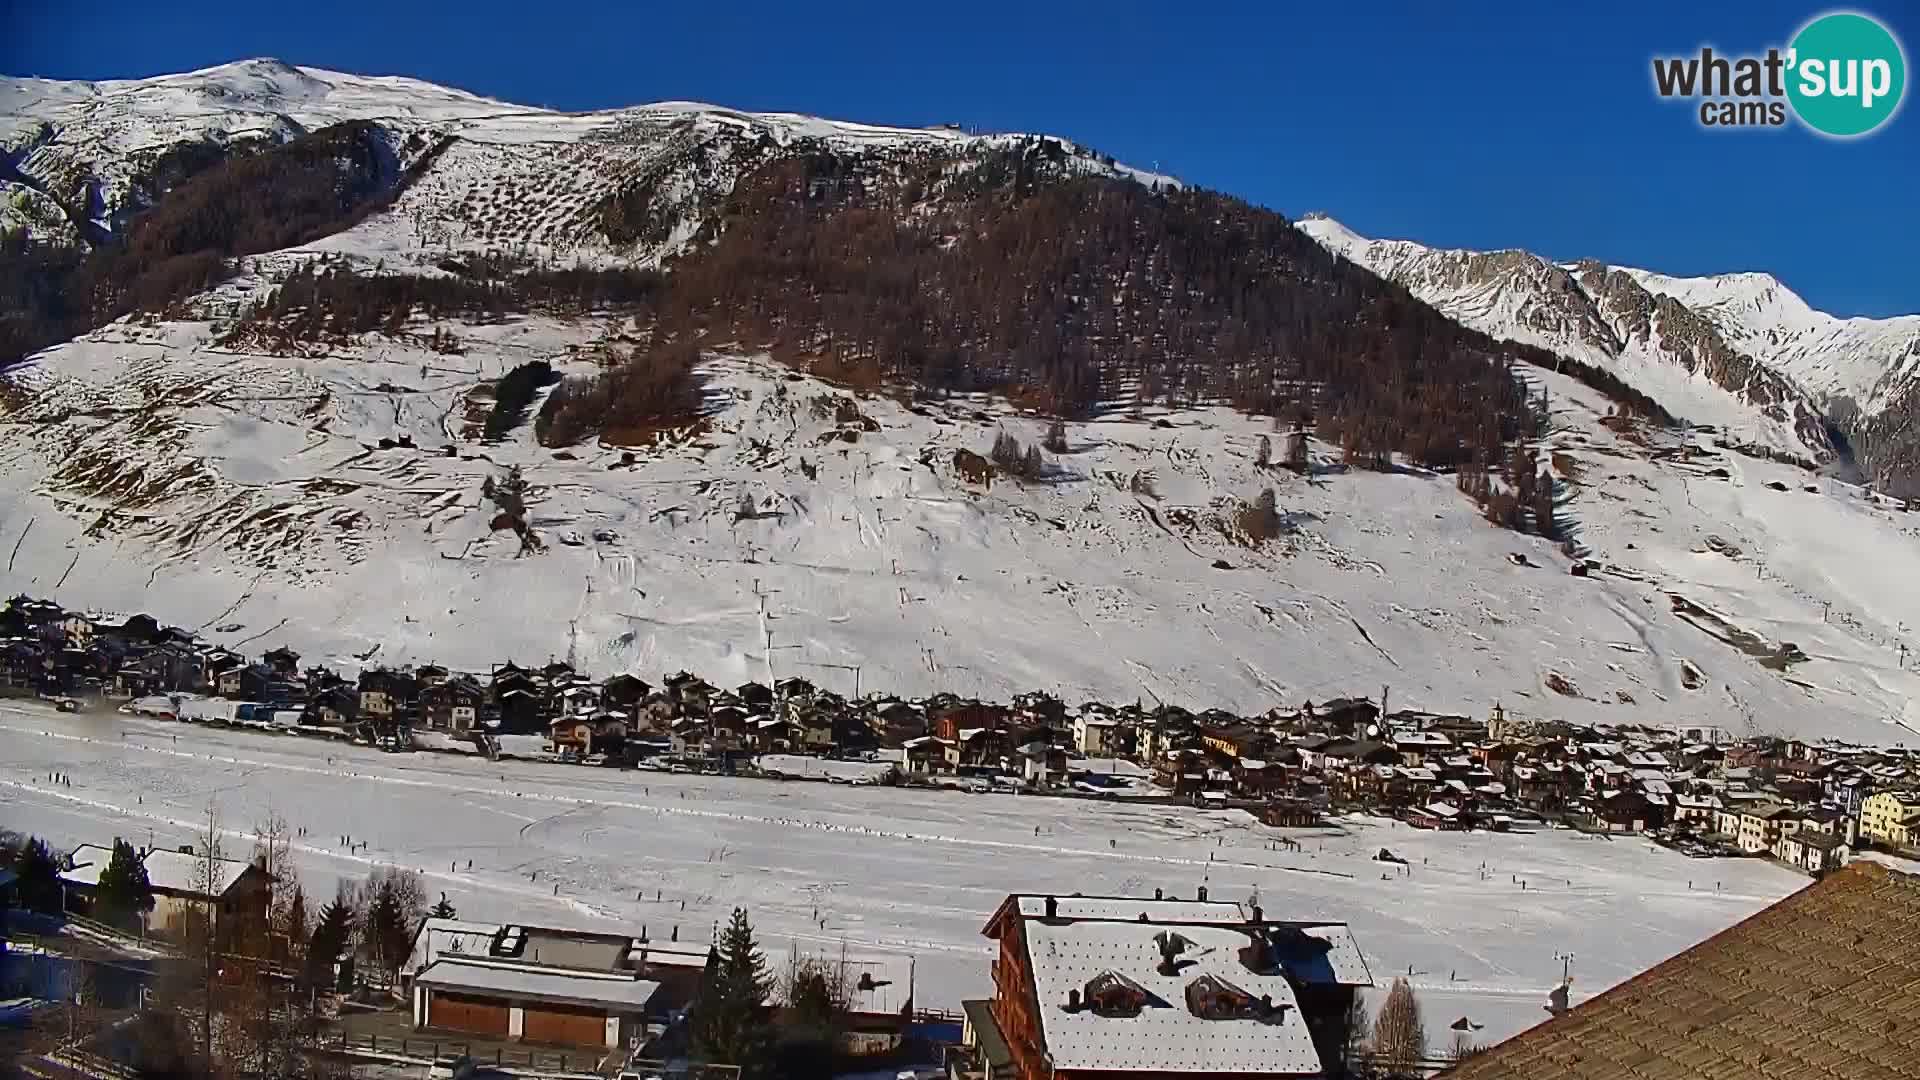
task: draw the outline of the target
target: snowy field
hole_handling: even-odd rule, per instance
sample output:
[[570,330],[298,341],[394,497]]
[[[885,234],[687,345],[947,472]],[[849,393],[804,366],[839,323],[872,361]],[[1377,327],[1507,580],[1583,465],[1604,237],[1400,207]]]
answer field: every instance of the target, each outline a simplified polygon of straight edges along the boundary
[[[941,1008],[989,991],[989,951],[979,929],[1007,891],[1148,895],[1156,888],[1188,897],[1204,884],[1213,898],[1259,901],[1274,916],[1350,921],[1378,981],[1412,970],[1436,1031],[1466,1014],[1490,1042],[1538,1022],[1564,952],[1572,952],[1576,1000],[1587,998],[1800,888],[1806,879],[1759,861],[1693,861],[1633,839],[1608,840],[1552,830],[1526,835],[1439,835],[1371,819],[1324,830],[1268,830],[1241,814],[1072,800],[723,779],[375,751],[324,742],[0,704],[0,825],[70,845],[122,836],[144,843],[184,844],[212,799],[236,851],[249,850],[251,827],[272,809],[307,831],[296,850],[308,892],[328,895],[337,879],[358,879],[376,862],[415,867],[467,917],[621,928],[700,936],[735,905],[747,905],[770,950],[801,946],[912,954],[920,1005]],[[1384,845],[1411,862],[1407,877],[1370,858]],[[368,847],[351,855],[338,842],[343,833]],[[53,788],[47,776],[69,773],[73,786]],[[1278,849],[1282,836],[1298,840],[1299,852]]]

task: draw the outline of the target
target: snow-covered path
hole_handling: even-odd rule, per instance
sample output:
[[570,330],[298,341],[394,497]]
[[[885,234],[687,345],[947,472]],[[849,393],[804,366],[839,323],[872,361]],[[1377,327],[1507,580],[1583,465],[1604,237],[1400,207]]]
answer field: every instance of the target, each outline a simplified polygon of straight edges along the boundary
[[[1378,979],[1409,971],[1443,1024],[1465,1013],[1498,1038],[1536,1022],[1563,951],[1573,952],[1577,999],[1596,993],[1794,890],[1803,879],[1759,862],[1694,862],[1630,839],[1608,841],[1559,832],[1504,836],[1423,834],[1386,821],[1350,822],[1337,831],[1270,831],[1239,815],[1154,806],[636,773],[428,754],[391,755],[356,747],[110,716],[75,716],[0,704],[0,735],[11,750],[0,767],[0,825],[70,845],[120,836],[163,844],[189,843],[210,802],[217,806],[232,849],[247,850],[252,827],[273,809],[304,830],[295,848],[308,892],[322,895],[380,862],[415,867],[468,917],[630,927],[700,936],[736,904],[747,906],[772,949],[804,945],[914,954],[921,1005],[946,1006],[988,990],[988,952],[978,930],[1006,891],[1190,895],[1204,884],[1217,899],[1253,896],[1277,916],[1349,920]],[[1411,860],[1406,876],[1370,858],[1382,845]],[[1298,853],[1268,849],[1283,834],[1301,841]]]

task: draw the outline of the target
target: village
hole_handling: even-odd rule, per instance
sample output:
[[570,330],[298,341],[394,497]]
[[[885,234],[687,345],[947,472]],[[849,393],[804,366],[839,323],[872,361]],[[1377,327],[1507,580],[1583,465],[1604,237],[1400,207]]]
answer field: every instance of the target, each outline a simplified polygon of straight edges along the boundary
[[1920,848],[1920,753],[1735,734],[1710,726],[1596,728],[1509,717],[1497,702],[1485,718],[1381,707],[1385,699],[1342,698],[1280,706],[1254,717],[1162,704],[1066,703],[1039,691],[997,704],[942,694],[911,700],[879,694],[849,698],[795,676],[723,689],[684,671],[655,686],[629,673],[595,682],[561,660],[531,667],[505,661],[483,675],[427,666],[367,669],[352,680],[279,647],[252,659],[146,616],[69,612],[50,602],[17,596],[0,607],[0,692],[54,699],[63,708],[116,705],[128,713],[350,740],[394,750],[430,749],[622,767],[1104,798],[1156,800],[1246,811],[1266,825],[1304,827],[1350,811],[1389,816],[1421,829],[1458,830],[1553,826],[1610,834],[1640,834],[1691,856],[1760,856],[1818,878],[1868,847],[1906,855]]

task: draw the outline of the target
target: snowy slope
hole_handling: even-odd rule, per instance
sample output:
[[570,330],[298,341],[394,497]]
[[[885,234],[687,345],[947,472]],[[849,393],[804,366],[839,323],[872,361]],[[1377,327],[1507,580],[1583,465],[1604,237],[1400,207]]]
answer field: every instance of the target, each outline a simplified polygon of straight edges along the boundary
[[[1444,476],[1323,471],[1312,483],[1252,465],[1263,423],[1218,409],[1075,424],[1052,483],[974,488],[954,473],[955,450],[986,451],[1001,428],[1036,441],[1044,424],[991,402],[857,402],[876,428],[845,441],[834,418],[833,388],[742,357],[711,362],[709,426],[655,448],[543,450],[526,430],[493,447],[465,438],[468,394],[530,357],[583,371],[585,349],[611,326],[529,319],[456,327],[465,355],[433,354],[414,333],[304,358],[244,354],[211,345],[206,323],[118,324],[42,354],[24,378],[25,405],[0,419],[0,586],[83,607],[141,608],[249,650],[280,642],[339,666],[434,661],[467,668],[569,655],[595,673],[634,669],[651,679],[686,666],[720,682],[800,672],[841,690],[954,691],[1004,699],[1018,691],[1256,709],[1388,687],[1395,703],[1597,721],[1686,722],[1891,742],[1916,687],[1895,650],[1903,629],[1920,621],[1913,520],[1834,481],[1808,493],[1800,470],[1707,451],[1683,461],[1671,436],[1605,427],[1606,401],[1571,380],[1539,375],[1552,403],[1565,518],[1595,558],[1619,571],[1576,579],[1548,542],[1490,528]],[[538,489],[531,515],[549,550],[520,559],[510,534],[491,534],[481,482],[516,463]],[[1291,532],[1263,551],[1229,536],[1234,508],[1271,485]],[[1781,674],[1756,657],[1787,641],[1813,658]],[[1136,471],[1157,476],[1157,500],[1127,490]],[[1673,593],[1725,620],[1674,614]],[[1571,682],[1578,697],[1546,689],[1549,673]],[[736,521],[743,493],[762,512]],[[414,448],[377,445],[404,434]]]
[[1411,241],[1367,239],[1328,217],[1308,214],[1297,226],[1330,250],[1397,283],[1464,324],[1501,339],[1528,344],[1610,371],[1688,422],[1713,426],[1740,441],[1823,463],[1833,452],[1819,412],[1799,386],[1726,340],[1715,324],[1629,273],[1591,262],[1563,266],[1521,250],[1486,252],[1429,248]]
[[[808,142],[841,151],[912,153],[937,148],[998,146],[1033,136],[971,135],[947,128],[907,129],[837,121],[786,113],[747,113],[699,103],[671,102],[586,113],[566,113],[505,103],[414,79],[353,75],[256,58],[193,72],[136,80],[82,82],[0,77],[0,148],[21,172],[69,203],[82,188],[90,190],[93,213],[111,227],[155,196],[147,177],[162,154],[199,143],[222,148],[251,141],[282,142],[321,127],[352,120],[372,121],[397,135],[452,136],[459,140],[451,160],[435,169],[430,185],[394,219],[412,230],[375,232],[399,254],[420,245],[457,246],[468,239],[499,246],[608,247],[606,239],[581,225],[595,202],[657,167],[665,154],[697,144],[717,148],[713,158],[700,161],[702,179],[721,193],[728,187],[725,158],[745,151]],[[1174,179],[1133,169],[1056,139],[1079,170],[1174,186]],[[489,235],[470,235],[477,220]]]

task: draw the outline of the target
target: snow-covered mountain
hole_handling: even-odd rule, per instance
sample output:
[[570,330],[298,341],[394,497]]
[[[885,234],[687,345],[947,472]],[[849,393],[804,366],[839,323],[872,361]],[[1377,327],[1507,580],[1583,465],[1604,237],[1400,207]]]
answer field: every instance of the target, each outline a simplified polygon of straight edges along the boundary
[[1520,341],[1611,370],[1685,420],[1717,426],[1743,441],[1824,464],[1836,454],[1827,425],[1844,433],[1858,462],[1880,487],[1905,494],[1920,492],[1920,394],[1920,314],[1883,319],[1840,318],[1814,309],[1770,274],[1742,273],[1686,278],[1588,261],[1563,265],[1518,249],[1488,252],[1431,248],[1405,240],[1370,240],[1322,214],[1304,217],[1299,227],[1330,249],[1400,284],[1462,322],[1502,339]]
[[[86,216],[113,231],[196,163],[204,165],[237,148],[281,143],[319,128],[350,121],[370,121],[399,139],[451,137],[448,153],[397,216],[397,229],[372,239],[373,249],[495,245],[568,252],[658,255],[633,228],[606,228],[624,195],[677,167],[669,193],[689,197],[721,191],[757,151],[808,140],[839,151],[909,153],[937,148],[1005,146],[1040,136],[967,134],[953,128],[907,129],[834,121],[794,114],[748,113],[699,103],[669,102],[584,113],[565,113],[511,104],[408,78],[363,76],[255,59],[187,73],[134,80],[78,82],[0,77],[0,182],[40,192],[64,206],[86,205]],[[1178,181],[1126,167],[1060,139],[1047,140],[1064,151],[1069,168],[1172,186]],[[649,221],[665,221],[671,234],[673,207],[648,206]]]
[[1298,226],[1329,249],[1396,283],[1463,323],[1501,339],[1527,343],[1612,372],[1680,418],[1721,429],[1740,441],[1822,463],[1834,454],[1819,411],[1797,385],[1728,342],[1717,325],[1672,296],[1650,288],[1633,274],[1592,262],[1562,266],[1520,249],[1488,252],[1431,248],[1405,240],[1368,240],[1325,215],[1307,215]]
[[[179,76],[99,84],[0,79],[9,214],[51,243],[108,242],[172,185],[232,155],[346,121],[366,122],[409,181],[330,236],[234,260],[234,277],[184,304],[115,321],[45,350],[0,383],[0,586],[82,606],[143,609],[249,651],[282,640],[319,662],[484,664],[570,654],[591,671],[695,669],[715,678],[799,672],[842,689],[1148,699],[1252,709],[1389,687],[1395,703],[1532,716],[1909,740],[1918,681],[1898,663],[1901,634],[1920,620],[1915,527],[1895,503],[1789,465],[1721,452],[1714,439],[1626,421],[1592,388],[1549,370],[1523,369],[1554,410],[1540,447],[1571,542],[1598,570],[1576,578],[1560,544],[1491,527],[1447,475],[1345,469],[1338,448],[1317,443],[1307,478],[1256,464],[1271,423],[1216,406],[1168,410],[1144,393],[1073,425],[1042,482],[980,484],[963,463],[1005,431],[1036,443],[1047,421],[989,394],[852,393],[746,347],[708,349],[700,419],[641,440],[543,447],[525,425],[487,442],[473,430],[502,374],[531,359],[583,376],[635,341],[635,320],[601,312],[400,317],[320,346],[285,348],[223,333],[294,266],[449,276],[450,253],[507,251],[600,265],[667,264],[721,227],[741,176],[784,153],[842,155],[854,169],[812,174],[821,186],[870,180],[877,164],[932,163],[940,183],[1018,160],[991,190],[1011,190],[1036,170],[1173,185],[1060,139],[882,127],[674,103],[577,115],[521,107],[405,79],[371,78],[251,61]],[[1796,458],[1831,454],[1811,400],[1686,299],[1635,271],[1362,240],[1324,220],[1302,224],[1319,242],[1408,287],[1455,320],[1614,371],[1676,414]],[[522,556],[481,487],[516,465],[534,487],[527,518],[545,550]],[[1276,538],[1251,545],[1235,516],[1267,488],[1276,492]],[[801,182],[792,196],[803,207],[832,195]]]

